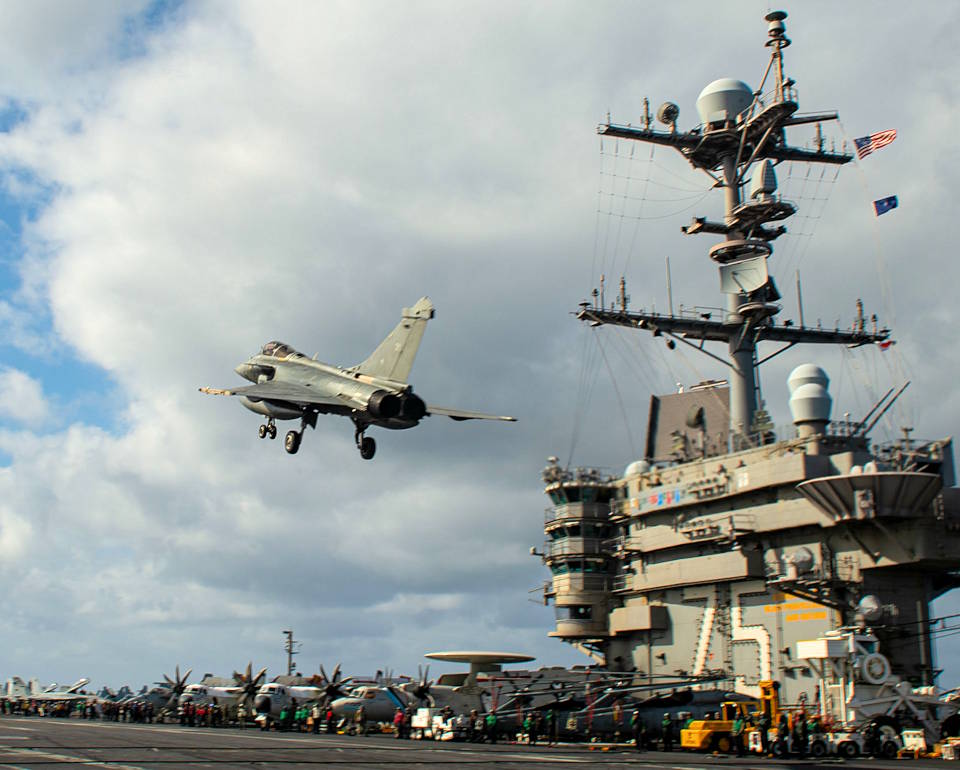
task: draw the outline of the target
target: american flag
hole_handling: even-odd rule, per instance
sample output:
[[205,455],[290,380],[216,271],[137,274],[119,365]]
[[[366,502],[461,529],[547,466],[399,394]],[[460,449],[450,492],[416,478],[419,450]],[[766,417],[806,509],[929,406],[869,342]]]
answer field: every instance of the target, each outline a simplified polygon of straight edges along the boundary
[[867,136],[854,139],[857,153],[861,160],[871,153],[893,142],[898,132],[894,129],[890,129]]

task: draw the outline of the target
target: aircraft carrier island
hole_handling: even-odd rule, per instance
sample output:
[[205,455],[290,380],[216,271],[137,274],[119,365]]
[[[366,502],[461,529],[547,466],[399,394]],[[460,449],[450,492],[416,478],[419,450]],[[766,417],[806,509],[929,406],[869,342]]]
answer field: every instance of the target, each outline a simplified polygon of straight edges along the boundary
[[[827,147],[820,125],[836,119],[836,113],[800,114],[794,81],[785,75],[786,13],[767,14],[769,65],[756,91],[738,80],[720,79],[705,87],[696,103],[702,124],[688,132],[677,129],[677,106],[666,102],[656,114],[664,128],[655,127],[648,110],[637,124],[602,123],[599,134],[622,141],[658,144],[680,152],[695,170],[707,173],[726,194],[722,221],[696,217],[683,233],[720,236],[708,255],[718,268],[725,307],[707,314],[689,309],[659,314],[630,308],[622,278],[618,297],[608,302],[601,286],[576,314],[593,327],[616,325],[662,337],[672,349],[681,344],[723,365],[721,378],[650,399],[645,453],[617,477],[592,469],[564,468],[552,457],[542,475],[550,501],[544,528],[548,540],[539,555],[552,574],[542,594],[557,609],[553,636],[574,645],[609,671],[628,672],[635,685],[681,679],[716,683],[758,698],[761,681],[774,680],[785,703],[823,702],[825,676],[846,655],[861,688],[896,683],[900,693],[932,693],[938,674],[931,638],[930,603],[960,583],[960,492],[955,485],[952,440],[917,440],[906,430],[901,438],[885,443],[871,439],[873,429],[904,389],[890,389],[865,415],[835,419],[828,374],[815,363],[796,366],[787,383],[792,427],[776,432],[759,393],[759,366],[794,345],[885,346],[891,334],[857,304],[857,313],[848,328],[825,328],[800,322],[778,321],[781,297],[767,268],[774,242],[797,207],[778,195],[775,166],[782,162],[843,165],[853,156]],[[815,139],[805,147],[789,145],[786,130],[800,124],[816,129]]]

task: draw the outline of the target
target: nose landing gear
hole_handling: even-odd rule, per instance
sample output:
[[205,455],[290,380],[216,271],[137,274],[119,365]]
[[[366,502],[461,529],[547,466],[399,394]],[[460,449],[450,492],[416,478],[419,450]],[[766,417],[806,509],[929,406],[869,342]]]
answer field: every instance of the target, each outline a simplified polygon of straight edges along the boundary
[[259,426],[258,433],[259,438],[263,439],[268,436],[271,440],[276,438],[277,434],[277,429],[275,424],[273,418],[270,418],[267,423]]

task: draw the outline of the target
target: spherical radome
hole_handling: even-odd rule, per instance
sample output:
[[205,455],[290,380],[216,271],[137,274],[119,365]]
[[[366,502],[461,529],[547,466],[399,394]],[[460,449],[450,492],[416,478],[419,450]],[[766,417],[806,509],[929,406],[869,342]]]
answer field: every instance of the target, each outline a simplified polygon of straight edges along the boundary
[[728,78],[723,78],[714,81],[708,85],[701,91],[696,104],[702,123],[706,124],[710,123],[736,119],[737,115],[747,109],[753,101],[753,91],[747,84],[739,80]]
[[797,366],[790,374],[787,381],[789,391],[792,395],[800,385],[812,383],[821,385],[825,389],[829,387],[829,377],[823,369],[816,364],[808,363]]

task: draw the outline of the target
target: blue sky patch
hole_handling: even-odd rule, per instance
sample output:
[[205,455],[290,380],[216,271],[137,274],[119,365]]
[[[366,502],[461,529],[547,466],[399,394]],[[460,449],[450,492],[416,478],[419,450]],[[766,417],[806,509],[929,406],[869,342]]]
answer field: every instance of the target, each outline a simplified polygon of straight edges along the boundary
[[152,35],[181,19],[181,11],[185,4],[185,0],[155,0],[147,4],[143,12],[127,17],[123,23],[123,33],[118,41],[116,53],[121,60],[138,58],[148,53],[147,42]]

